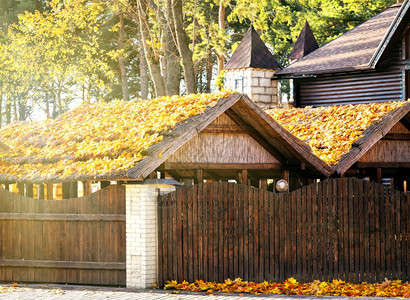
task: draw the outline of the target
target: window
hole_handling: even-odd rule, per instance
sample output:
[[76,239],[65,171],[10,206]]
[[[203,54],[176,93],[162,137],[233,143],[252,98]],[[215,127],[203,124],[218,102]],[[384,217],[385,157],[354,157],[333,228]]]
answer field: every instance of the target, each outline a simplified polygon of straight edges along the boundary
[[234,85],[234,89],[240,92],[243,92],[244,87],[243,84],[243,76],[242,76],[239,78],[235,79]]

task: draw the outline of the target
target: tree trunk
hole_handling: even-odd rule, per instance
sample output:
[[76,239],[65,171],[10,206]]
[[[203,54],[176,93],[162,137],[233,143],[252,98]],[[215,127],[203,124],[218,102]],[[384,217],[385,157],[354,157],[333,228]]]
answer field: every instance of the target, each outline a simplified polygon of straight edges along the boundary
[[212,54],[211,51],[209,51],[207,59],[206,75],[207,81],[205,91],[205,93],[210,93],[211,91],[212,72],[213,66],[212,58]]
[[184,28],[182,10],[182,0],[171,0],[171,8],[173,16],[174,28],[178,49],[182,62],[186,87],[187,94],[195,93],[197,92],[196,85],[196,79],[193,60],[192,56],[192,52],[189,48],[189,44],[186,32]]
[[150,36],[149,27],[148,13],[147,4],[146,0],[138,0],[139,15],[139,21],[141,36],[141,42],[143,46],[145,55],[152,80],[154,84],[155,92],[157,97],[166,95],[165,86],[164,81],[161,74],[160,62],[159,57],[155,54],[153,50],[147,43],[148,40],[151,40]]
[[[224,0],[221,0],[220,2],[218,15],[218,19],[219,29],[225,31],[226,29],[226,23],[225,19],[226,15],[226,9],[225,5]],[[223,53],[219,53],[217,54],[218,68],[218,74],[220,74],[224,67],[225,62],[225,58]]]
[[140,55],[140,64],[139,62],[140,70],[140,90],[141,88],[140,97],[142,99],[148,99],[149,82],[148,77],[147,64],[145,56],[143,47],[141,46],[139,51]]
[[165,48],[166,68],[166,74],[167,78],[166,85],[166,91],[168,96],[179,95],[180,91],[180,80],[181,74],[179,60],[178,50],[176,45],[175,36],[172,31],[172,28],[174,28],[172,15],[171,4],[172,6],[171,0],[167,0],[166,19],[165,21],[162,17],[165,32],[166,50]]
[[[120,52],[118,59],[119,66],[120,70],[121,79],[121,83],[123,98],[124,100],[129,101],[129,94],[128,83],[126,75],[126,69],[125,67],[123,54],[124,53]],[[118,49],[123,52],[124,48],[124,19],[123,14],[120,14],[119,19],[120,17],[120,26],[118,42]]]

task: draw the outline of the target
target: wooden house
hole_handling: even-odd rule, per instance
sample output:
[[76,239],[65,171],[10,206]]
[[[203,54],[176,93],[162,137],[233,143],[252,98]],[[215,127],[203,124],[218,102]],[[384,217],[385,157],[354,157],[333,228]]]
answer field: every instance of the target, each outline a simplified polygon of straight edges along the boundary
[[20,185],[20,193],[32,196],[33,183],[40,186],[38,196],[44,198],[43,184],[50,185],[63,182],[63,195],[68,198],[76,195],[78,181],[84,184],[100,180],[102,188],[111,181],[132,182],[157,177],[159,172],[162,177],[169,176],[184,182],[208,180],[234,180],[256,186],[266,186],[266,179],[295,178],[324,178],[330,176],[333,171],[331,167],[312,153],[307,145],[291,134],[271,118],[245,95],[236,93],[226,92],[218,94],[162,98],[149,101],[124,102],[120,101],[82,106],[53,120],[12,124],[0,131],[2,138],[12,149],[0,155],[0,181],[7,186],[16,182]]
[[300,59],[282,70],[275,73],[276,77],[282,79],[294,79],[294,98],[296,107],[376,102],[397,101],[409,98],[410,75],[409,71],[410,51],[410,10],[410,1],[406,0],[401,4],[395,4],[374,17]]

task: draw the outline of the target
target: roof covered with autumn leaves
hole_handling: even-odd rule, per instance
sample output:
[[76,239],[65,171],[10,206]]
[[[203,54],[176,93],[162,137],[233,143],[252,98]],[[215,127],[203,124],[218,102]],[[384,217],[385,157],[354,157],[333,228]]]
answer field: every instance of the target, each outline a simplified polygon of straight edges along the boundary
[[[357,152],[356,148],[370,138],[377,128],[384,127],[383,133],[386,134],[391,128],[396,123],[410,112],[410,101],[400,101],[396,102],[374,103],[351,105],[338,105],[322,107],[289,108],[291,109],[281,108],[270,109],[266,111],[270,116],[291,133],[301,140],[308,144],[314,154],[328,164],[333,166],[335,170],[342,169],[345,171],[351,165],[342,167],[338,166],[345,161],[347,157]],[[373,139],[373,144],[379,140]],[[356,155],[358,159],[360,155]]]
[[79,179],[118,178],[127,178],[127,172],[146,157],[145,151],[151,146],[161,141],[166,133],[173,130],[176,126],[191,117],[201,114],[208,108],[213,106],[222,98],[229,96],[230,92],[213,94],[193,95],[183,97],[163,97],[148,101],[114,101],[106,103],[85,104],[52,120],[14,123],[0,130],[0,139],[11,149],[0,154],[0,179],[10,181],[43,181]]
[[307,169],[315,173],[330,175],[331,170],[325,163],[311,153],[310,148],[271,119],[266,113],[243,94],[228,91],[212,94],[191,95],[180,97],[163,97],[152,100],[124,101],[116,101],[105,103],[85,104],[52,120],[13,123],[0,130],[0,138],[10,149],[0,153],[0,182],[52,182],[90,180],[128,180],[145,178],[179,148],[223,113],[230,110],[256,132],[262,135],[267,144],[281,154],[283,162],[304,163]]
[[[50,181],[144,179],[180,147],[223,113],[230,110],[251,128],[260,134],[262,138],[282,156],[284,162],[292,163],[297,162],[305,164],[308,171],[330,177],[333,172],[344,169],[352,162],[345,157],[358,158],[362,153],[354,147],[364,144],[376,126],[385,126],[383,133],[410,112],[410,102],[377,103],[313,108],[272,109],[265,112],[255,104],[245,95],[228,91],[214,94],[191,95],[182,97],[164,97],[147,101],[116,101],[105,103],[85,104],[53,120],[14,123],[0,130],[0,140],[7,145],[0,154],[0,181],[13,182],[17,181],[42,182]],[[341,161],[347,161],[342,169],[338,168]]]

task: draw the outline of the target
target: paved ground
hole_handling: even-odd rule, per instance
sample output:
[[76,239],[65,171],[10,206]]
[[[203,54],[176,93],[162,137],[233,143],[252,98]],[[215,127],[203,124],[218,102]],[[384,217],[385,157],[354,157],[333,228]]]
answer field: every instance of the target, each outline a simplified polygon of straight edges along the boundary
[[0,299],[15,300],[32,300],[36,299],[47,300],[101,300],[105,299],[126,300],[143,300],[147,299],[151,300],[202,300],[206,299],[225,300],[293,300],[302,299],[300,300],[326,299],[338,300],[361,299],[376,299],[380,300],[393,299],[399,298],[371,298],[365,297],[359,298],[337,297],[323,297],[319,298],[307,296],[293,296],[271,295],[214,295],[210,296],[199,293],[187,292],[171,293],[170,291],[158,290],[137,290],[122,288],[114,288],[66,285],[27,285],[16,287],[9,285],[2,285],[0,288]]

